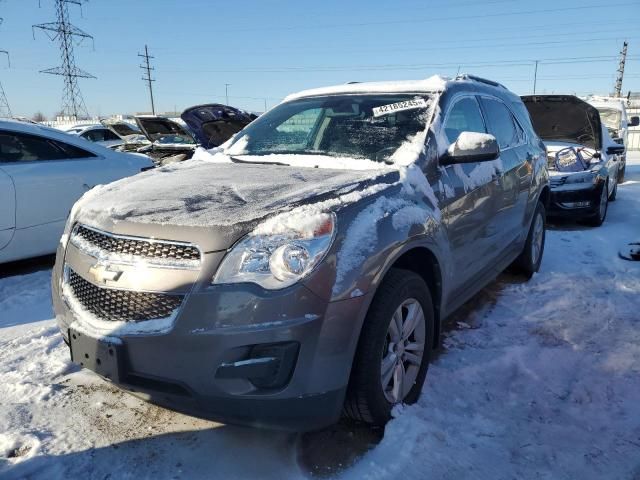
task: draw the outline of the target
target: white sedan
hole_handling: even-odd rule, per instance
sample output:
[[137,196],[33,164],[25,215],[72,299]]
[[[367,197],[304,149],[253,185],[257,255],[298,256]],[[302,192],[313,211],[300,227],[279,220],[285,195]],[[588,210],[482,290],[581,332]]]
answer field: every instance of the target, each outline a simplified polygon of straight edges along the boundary
[[144,155],[115,152],[99,145],[48,127],[10,120],[2,119],[0,123],[0,263],[54,253],[64,228],[67,217],[73,205],[82,194],[96,185],[108,183],[153,167],[151,160]]
[[111,148],[119,146],[125,143],[121,137],[105,126],[101,124],[88,124],[84,125],[77,125],[64,131],[69,134],[76,135],[89,141],[94,142],[106,147]]

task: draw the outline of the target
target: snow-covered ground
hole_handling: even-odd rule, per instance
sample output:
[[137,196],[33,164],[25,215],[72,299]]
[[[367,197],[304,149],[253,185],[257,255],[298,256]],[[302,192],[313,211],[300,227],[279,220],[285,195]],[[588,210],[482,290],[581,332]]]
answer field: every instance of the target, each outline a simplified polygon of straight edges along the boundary
[[640,241],[640,154],[630,157],[626,183],[621,186],[604,225],[598,229],[564,224],[549,230],[542,269],[528,284],[504,274],[455,315],[440,354],[430,368],[422,399],[414,406],[399,408],[378,444],[374,434],[345,425],[316,434],[298,435],[227,426],[180,415],[145,403],[110,386],[92,374],[73,367],[53,321],[49,293],[50,268],[0,278],[0,478],[210,478],[233,479],[260,478],[307,478],[312,474],[331,474],[340,479],[433,478],[640,479],[640,263],[619,260],[617,250],[630,241]]

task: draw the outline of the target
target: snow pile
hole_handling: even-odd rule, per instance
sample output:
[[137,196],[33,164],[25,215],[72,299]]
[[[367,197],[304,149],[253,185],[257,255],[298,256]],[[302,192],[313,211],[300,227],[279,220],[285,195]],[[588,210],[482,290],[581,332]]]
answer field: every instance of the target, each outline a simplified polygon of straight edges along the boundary
[[346,94],[385,93],[414,93],[418,92],[431,93],[441,92],[445,89],[449,79],[438,75],[434,75],[426,79],[421,80],[401,81],[355,83],[332,86],[306,90],[288,96],[283,100],[285,102],[304,97]]
[[485,149],[492,143],[496,143],[495,137],[492,135],[484,133],[470,132],[462,132],[454,144],[450,145],[448,150],[451,155],[456,155],[458,151],[481,150]]

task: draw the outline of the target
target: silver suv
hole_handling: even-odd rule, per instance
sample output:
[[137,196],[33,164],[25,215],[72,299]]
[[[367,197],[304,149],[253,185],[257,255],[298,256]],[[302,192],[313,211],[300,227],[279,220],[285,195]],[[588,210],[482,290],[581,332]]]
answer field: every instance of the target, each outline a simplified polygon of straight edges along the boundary
[[393,404],[415,402],[421,392],[432,351],[437,347],[444,319],[511,264],[529,277],[538,270],[544,249],[545,213],[549,190],[544,146],[534,132],[521,99],[499,84],[474,77],[462,76],[450,80],[439,77],[410,82],[349,84],[295,94],[245,128],[221,148],[197,152],[193,160],[154,170],[92,190],[75,205],[59,249],[53,276],[53,296],[58,322],[74,362],[153,402],[193,414],[227,422],[303,430],[317,429],[335,422],[342,414],[378,426],[388,421]]

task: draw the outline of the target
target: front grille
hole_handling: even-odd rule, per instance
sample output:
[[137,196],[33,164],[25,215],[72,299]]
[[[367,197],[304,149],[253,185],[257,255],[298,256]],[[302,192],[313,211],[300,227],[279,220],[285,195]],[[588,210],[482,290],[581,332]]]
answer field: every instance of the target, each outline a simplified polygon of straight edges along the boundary
[[82,307],[99,319],[110,321],[116,321],[137,322],[147,320],[167,318],[171,316],[181,304],[183,295],[171,295],[155,293],[149,293],[101,288],[85,280],[69,268],[68,273],[67,283],[73,295]]
[[92,246],[109,254],[113,254],[138,257],[168,261],[176,260],[174,261],[199,262],[201,258],[199,249],[193,245],[177,243],[159,240],[140,239],[106,234],[93,229],[88,228],[82,225],[78,225],[74,230],[72,239],[79,238],[88,243]]

